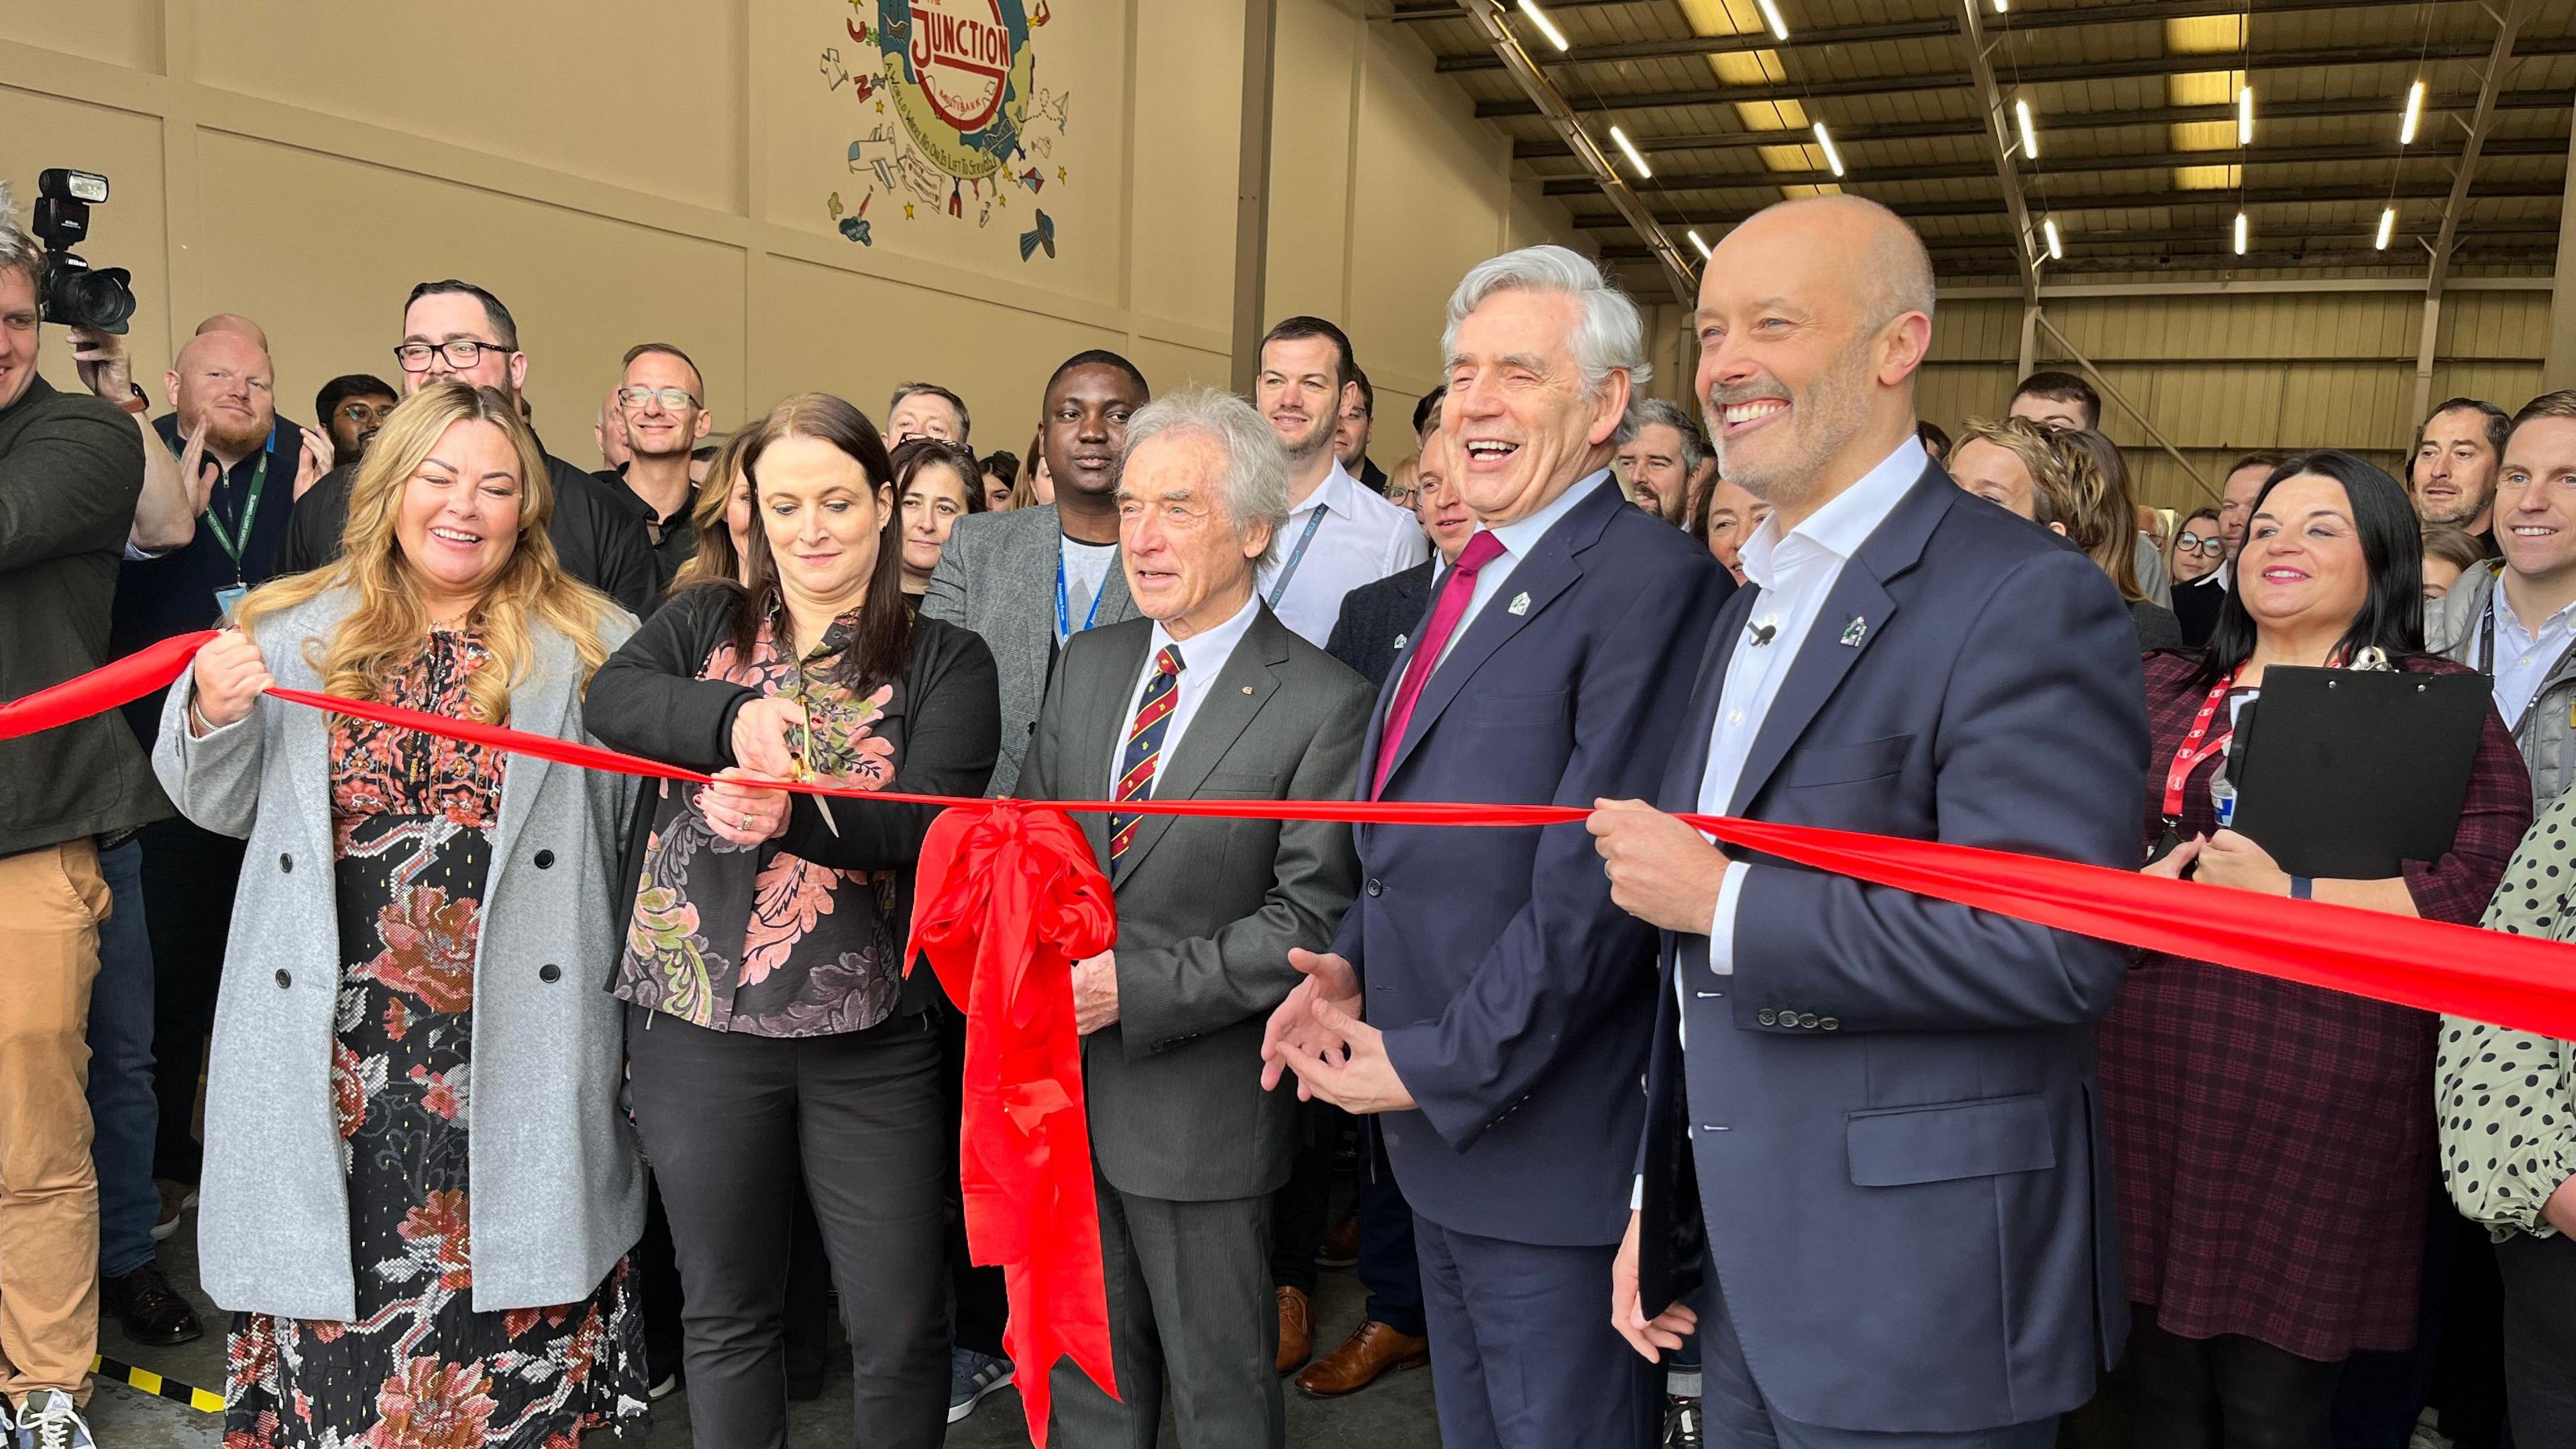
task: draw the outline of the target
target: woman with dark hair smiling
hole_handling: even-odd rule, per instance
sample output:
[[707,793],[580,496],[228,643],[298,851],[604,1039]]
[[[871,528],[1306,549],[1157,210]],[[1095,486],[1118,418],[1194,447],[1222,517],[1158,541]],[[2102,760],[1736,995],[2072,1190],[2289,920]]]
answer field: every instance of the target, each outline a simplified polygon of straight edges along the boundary
[[[2130,1341],[2136,1442],[2161,1446],[2326,1445],[2342,1361],[2358,1350],[2404,1350],[2414,1342],[2434,1152],[2431,1081],[2436,1018],[2430,1013],[2171,956],[2146,955],[2100,1030],[2101,1077],[2134,1319]],[[2219,826],[2211,795],[2239,709],[2258,693],[2268,667],[2386,667],[2429,675],[2463,668],[2422,653],[2421,549],[2414,512],[2396,481],[2355,455],[2325,451],[2288,460],[2262,486],[2207,650],[2151,653],[2144,662],[2152,742],[2142,855],[2172,845],[2145,872],[2217,886],[2467,924],[2478,922],[2531,815],[2524,765],[2501,721],[2489,717],[2450,853],[2382,880],[2291,877],[2256,842]]]
[[853,1354],[856,1442],[874,1446],[936,1447],[946,1430],[948,1352],[942,1245],[955,1118],[944,1110],[931,974],[901,972],[917,853],[935,810],[786,794],[765,785],[793,778],[938,795],[980,795],[999,751],[996,666],[980,637],[932,619],[912,619],[903,591],[903,534],[887,454],[874,425],[846,400],[809,393],[783,401],[744,441],[740,460],[755,501],[740,584],[721,579],[677,596],[598,672],[589,704],[611,746],[717,775],[715,786],[663,785],[640,810],[625,876],[637,893],[613,992],[627,1002],[635,1116],[664,1195],[683,1279],[686,1371],[694,1441],[709,1448],[779,1449],[786,1442],[780,1313],[787,1285],[790,1194],[800,1169],[821,1227]]
[[975,455],[965,445],[927,437],[908,439],[890,454],[902,532],[903,591],[917,608],[957,518],[986,510],[982,478]]

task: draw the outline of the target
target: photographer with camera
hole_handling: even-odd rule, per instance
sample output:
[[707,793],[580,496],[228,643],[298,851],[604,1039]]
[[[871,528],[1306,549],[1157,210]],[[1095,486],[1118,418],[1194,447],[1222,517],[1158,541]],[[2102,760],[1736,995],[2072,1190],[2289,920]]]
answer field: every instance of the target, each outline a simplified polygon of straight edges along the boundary
[[[97,839],[168,814],[132,731],[120,720],[104,715],[0,744],[0,945],[0,1175],[0,1419],[14,1419],[21,1443],[84,1449],[93,1441],[80,1415],[96,1346],[100,1228],[84,1029],[112,897],[100,867]],[[0,188],[0,701],[16,699],[104,664],[118,569],[144,478],[144,442],[132,419],[102,400],[58,391],[36,373],[41,320],[67,290],[33,234],[19,227],[6,188]],[[61,173],[46,174],[48,201]]]

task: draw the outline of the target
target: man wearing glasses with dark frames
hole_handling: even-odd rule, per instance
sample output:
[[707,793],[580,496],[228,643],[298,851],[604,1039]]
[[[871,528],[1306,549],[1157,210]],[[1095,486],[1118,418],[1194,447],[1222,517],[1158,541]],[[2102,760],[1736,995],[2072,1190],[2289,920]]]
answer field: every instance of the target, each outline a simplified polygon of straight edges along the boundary
[[627,350],[621,382],[610,399],[629,445],[630,459],[618,475],[602,474],[645,523],[655,560],[658,587],[664,589],[697,549],[693,517],[696,486],[691,477],[692,450],[711,430],[712,416],[705,404],[705,383],[692,358],[671,343],[645,342]]
[[[404,336],[394,349],[406,397],[432,383],[451,379],[497,388],[518,400],[525,382],[529,358],[519,347],[515,321],[497,297],[472,283],[452,279],[418,284],[411,292],[404,313]],[[609,484],[549,452],[545,456],[556,499],[548,530],[566,573],[607,593],[639,617],[651,611],[659,595],[658,578],[640,511]],[[321,567],[339,556],[354,468],[335,468],[297,502],[277,561],[280,574]]]

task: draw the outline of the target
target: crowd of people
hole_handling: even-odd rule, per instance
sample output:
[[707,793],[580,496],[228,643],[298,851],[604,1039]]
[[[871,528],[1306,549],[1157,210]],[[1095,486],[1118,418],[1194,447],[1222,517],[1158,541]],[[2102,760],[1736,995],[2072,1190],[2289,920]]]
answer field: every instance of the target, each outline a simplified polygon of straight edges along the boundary
[[[206,1332],[155,1246],[194,1220],[202,1293],[227,1314],[226,1447],[553,1445],[639,1424],[677,1387],[699,1445],[783,1446],[789,1400],[819,1394],[832,1299],[850,1347],[856,1443],[926,1447],[1020,1374],[1050,1373],[1059,1443],[1210,1446],[1283,1445],[1285,1391],[1335,1398],[1428,1364],[1448,1446],[2408,1446],[2576,1445],[2576,1056],[2564,1042],[2108,943],[1722,848],[1673,816],[1693,811],[2014,850],[2244,891],[2576,940],[2576,392],[2437,408],[2400,478],[2335,448],[2236,459],[2204,508],[2143,509],[2085,378],[2045,371],[1949,429],[1918,418],[1914,382],[1936,322],[1930,260],[1901,220],[1856,197],[1784,202],[1730,232],[1705,269],[1688,405],[1652,396],[1641,314],[1585,257],[1542,245],[1480,263],[1448,299],[1441,376],[1393,470],[1369,461],[1374,394],[1340,326],[1291,316],[1262,338],[1252,397],[1153,383],[1115,351],[1076,352],[1048,377],[1026,450],[978,454],[956,390],[909,382],[882,412],[805,392],[724,433],[686,350],[639,341],[598,408],[595,471],[547,451],[523,401],[531,354],[501,298],[465,280],[424,281],[402,303],[395,374],[334,377],[306,428],[278,412],[268,340],[250,318],[208,317],[148,395],[119,337],[73,331],[76,392],[38,375],[40,251],[0,204],[0,701],[189,632],[220,627],[167,692],[0,747],[0,1415],[18,1449],[78,1449],[100,1318],[147,1345]],[[1072,801],[1335,799],[1573,804],[1588,821],[1526,830],[1080,814],[1119,911],[1117,944],[1073,969],[1117,1395],[1070,1366],[1012,1363],[1000,1271],[971,1262],[958,1193],[965,1017],[905,955],[928,809],[782,791],[799,780],[916,794]],[[2486,675],[2494,697],[2447,849],[2371,880],[2296,877],[2230,822],[2232,738],[2271,666]],[[280,686],[593,742],[713,777],[705,787],[592,771],[265,697]],[[1357,1267],[1365,1316],[1338,1347],[1314,1339],[1318,1268]]]

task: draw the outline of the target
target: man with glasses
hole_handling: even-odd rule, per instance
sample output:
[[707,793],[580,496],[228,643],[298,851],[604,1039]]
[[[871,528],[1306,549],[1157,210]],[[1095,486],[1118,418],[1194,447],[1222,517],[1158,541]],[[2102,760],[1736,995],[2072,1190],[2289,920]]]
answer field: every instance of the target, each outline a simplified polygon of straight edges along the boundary
[[658,588],[667,589],[680,567],[696,554],[692,449],[712,428],[712,416],[705,406],[703,377],[689,356],[670,343],[646,342],[625,353],[623,379],[613,398],[630,456],[615,485],[644,520],[654,556]]
[[400,397],[393,386],[372,375],[352,374],[331,379],[317,395],[316,413],[334,449],[330,467],[348,467],[358,462]]
[[[451,279],[421,283],[412,290],[404,314],[404,336],[394,349],[406,397],[432,383],[451,379],[496,388],[520,401],[530,360],[519,348],[515,320],[496,296],[472,283]],[[545,455],[555,500],[548,531],[566,573],[607,593],[639,617],[651,611],[659,592],[653,555],[639,511],[609,484],[549,452]],[[326,565],[339,555],[354,469],[342,466],[321,479],[295,506],[276,571],[288,574]]]

